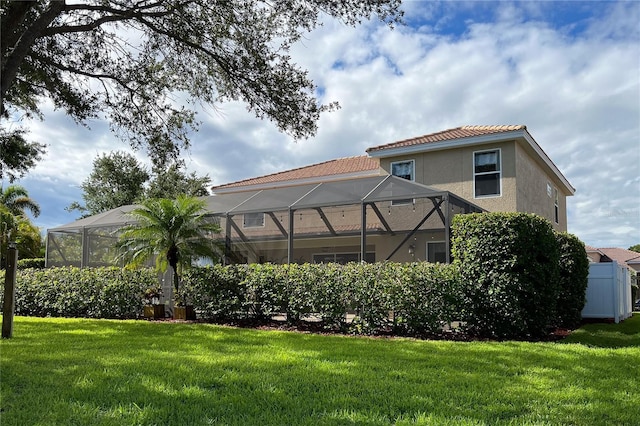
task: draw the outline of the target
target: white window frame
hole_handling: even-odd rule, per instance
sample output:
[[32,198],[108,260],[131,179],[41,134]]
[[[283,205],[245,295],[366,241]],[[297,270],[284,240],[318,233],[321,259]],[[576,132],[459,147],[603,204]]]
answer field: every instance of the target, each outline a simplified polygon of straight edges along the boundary
[[560,211],[559,202],[559,193],[558,189],[554,187],[554,223],[559,224]]
[[[472,158],[473,182],[473,187],[474,199],[494,198],[501,197],[503,192],[502,183],[502,154],[500,148],[495,148],[478,151],[474,151]],[[476,195],[476,177],[486,175],[495,174],[498,173],[498,184],[499,182],[498,194]],[[492,152],[498,152],[498,171],[484,172],[476,173],[475,166],[476,168],[475,159],[477,154],[489,153]]]
[[[432,241],[427,241],[425,245],[425,251],[426,255],[425,259],[428,263],[429,261],[429,244],[438,244],[436,243],[444,244],[445,246],[445,251],[446,249],[446,242],[443,240],[434,240]],[[445,254],[445,259],[446,257],[446,252]]]
[[[390,174],[393,176],[401,177],[393,174],[393,168],[394,164],[411,163],[411,179],[408,181],[415,182],[415,159],[411,159],[407,160],[394,161],[390,163]],[[415,202],[413,199],[404,199],[400,200],[391,200],[391,206],[396,206],[407,205],[411,204]]]
[[[260,228],[265,226],[265,213],[263,212],[258,212],[254,213],[247,213],[243,214],[243,228]],[[261,225],[247,225],[246,216],[248,215],[256,215],[255,218],[258,215],[262,215]]]

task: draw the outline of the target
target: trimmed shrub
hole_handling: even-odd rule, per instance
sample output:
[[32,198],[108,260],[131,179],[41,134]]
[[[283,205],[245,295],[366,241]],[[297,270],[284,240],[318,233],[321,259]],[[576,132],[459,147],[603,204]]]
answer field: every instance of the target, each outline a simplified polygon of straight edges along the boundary
[[389,267],[389,263],[376,263],[370,264],[350,263],[342,267],[342,278],[347,289],[349,304],[349,310],[355,312],[355,317],[351,325],[351,331],[360,334],[370,334],[389,329],[392,324],[391,314],[393,310],[392,293],[392,286],[395,270]]
[[265,321],[270,319],[273,315],[285,312],[288,300],[286,295],[287,281],[286,272],[282,266],[268,263],[266,264],[249,264],[245,281],[247,294],[245,312],[254,318],[258,321]]
[[546,335],[555,322],[558,291],[559,259],[557,243],[551,224],[546,220],[536,215],[520,213],[483,213],[455,216],[452,225],[452,252],[456,263],[460,269],[464,296],[463,300],[464,318],[468,331],[479,336],[497,338],[537,338]]
[[29,259],[18,259],[17,265],[17,269],[28,269],[32,268],[37,269],[44,269],[45,267],[45,259],[43,258],[31,258]]
[[286,290],[287,300],[286,307],[287,321],[294,324],[304,317],[314,313],[317,302],[317,288],[320,284],[320,269],[325,265],[319,264],[294,264],[282,265],[286,271]]
[[[274,314],[285,313],[289,323],[294,324],[310,316],[318,317],[326,328],[361,334],[372,334],[390,331],[395,323],[395,331],[409,335],[423,334],[437,331],[445,324],[459,318],[461,286],[457,269],[453,265],[379,263],[375,264],[352,263],[345,265],[333,264],[306,264],[283,265],[263,264],[221,266],[213,266],[190,269],[183,277],[183,288],[202,318],[218,321],[236,321],[248,319],[259,323],[269,321]],[[355,313],[353,323],[347,324],[347,313]]]
[[16,278],[16,315],[37,316],[106,318],[136,318],[142,313],[144,290],[157,283],[157,275],[151,270],[124,270],[116,267],[100,268],[89,268],[63,267],[46,269],[27,269],[19,271]]
[[246,283],[248,265],[232,265],[228,266],[214,265],[205,267],[191,268],[185,272],[182,278],[182,287],[188,301],[193,304],[195,309],[199,311],[201,317],[222,321],[236,320],[243,316],[247,316],[247,281]]
[[560,252],[559,263],[559,292],[557,302],[557,326],[565,328],[574,329],[580,325],[582,317],[581,313],[586,303],[586,292],[588,284],[589,266],[589,262],[584,243],[575,236],[567,233],[556,233],[556,238]]
[[460,318],[459,313],[459,307],[462,296],[458,269],[456,265],[421,263],[414,263],[410,264],[397,264],[389,265],[389,277],[394,276],[394,284],[392,292],[396,329],[400,334],[413,335],[421,335],[438,332],[446,325]]

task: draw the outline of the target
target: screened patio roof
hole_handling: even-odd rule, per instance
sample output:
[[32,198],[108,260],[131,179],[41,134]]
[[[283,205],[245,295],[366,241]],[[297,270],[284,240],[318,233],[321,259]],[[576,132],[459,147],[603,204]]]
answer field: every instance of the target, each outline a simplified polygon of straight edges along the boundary
[[[203,197],[210,215],[223,216],[249,213],[272,212],[358,204],[407,199],[408,198],[428,198],[448,195],[450,201],[468,205],[471,211],[482,211],[482,209],[446,191],[441,191],[391,175],[378,176],[312,184],[215,195]],[[137,205],[127,205],[64,225],[49,229],[49,232],[72,232],[80,229],[119,226],[132,222],[132,218],[127,215]]]

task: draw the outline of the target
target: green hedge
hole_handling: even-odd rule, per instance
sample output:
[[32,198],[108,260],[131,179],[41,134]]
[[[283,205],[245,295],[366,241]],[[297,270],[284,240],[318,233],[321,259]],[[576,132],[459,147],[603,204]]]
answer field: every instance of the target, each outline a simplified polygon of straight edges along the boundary
[[[368,334],[392,330],[398,333],[414,335],[437,331],[443,324],[454,320],[459,309],[459,275],[453,265],[416,263],[412,264],[379,263],[373,264],[352,263],[344,265],[330,264],[279,265],[265,264],[218,266],[191,269],[183,276],[183,285],[189,299],[202,317],[219,321],[240,321],[248,319],[258,322],[268,320],[275,314],[285,314],[289,323],[295,323],[310,316],[317,317],[326,328],[350,332]],[[354,321],[347,323],[347,314],[354,314]]]
[[572,329],[580,325],[582,317],[581,314],[586,302],[586,292],[588,283],[589,263],[584,243],[579,240],[576,236],[566,233],[557,233],[556,238],[560,252],[559,267],[559,293],[557,301],[557,326]]
[[[146,289],[157,285],[157,274],[151,270],[124,270],[116,267],[83,269],[72,267],[19,270],[16,276],[15,301],[15,315],[36,316],[107,318],[134,318],[140,316],[143,308],[143,296]],[[4,275],[0,284],[4,287]]]
[[551,223],[536,215],[520,213],[486,213],[454,216],[452,226],[452,253],[456,263],[460,268],[464,294],[464,319],[471,334],[495,338],[536,338],[545,336],[556,321],[556,308],[559,291],[559,250]]
[[31,258],[29,259],[18,259],[17,265],[17,269],[29,269],[33,268],[38,269],[43,269],[45,266],[45,259],[43,258]]

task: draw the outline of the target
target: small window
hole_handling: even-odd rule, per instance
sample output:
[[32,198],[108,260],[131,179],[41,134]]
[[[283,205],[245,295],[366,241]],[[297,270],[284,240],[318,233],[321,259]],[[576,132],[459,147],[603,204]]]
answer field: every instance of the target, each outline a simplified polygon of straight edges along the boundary
[[500,150],[491,150],[493,151],[474,152],[474,192],[476,198],[501,195],[501,167]]
[[559,222],[559,193],[557,188],[554,188],[554,219],[556,224],[560,223]]
[[552,187],[550,183],[547,183],[547,194],[550,199],[552,196]]
[[394,176],[400,177],[407,180],[414,181],[414,160],[410,160],[406,161],[395,162],[391,163],[391,174]]
[[444,241],[436,241],[434,242],[427,242],[427,261],[430,263],[446,263],[446,245]]
[[264,213],[247,213],[243,215],[243,227],[246,228],[256,227],[260,227],[264,226]]
[[[415,160],[406,160],[408,161],[391,162],[391,175],[399,177],[411,181],[415,180]],[[413,203],[413,199],[403,199],[401,200],[396,200],[392,201],[391,205],[404,205]]]

